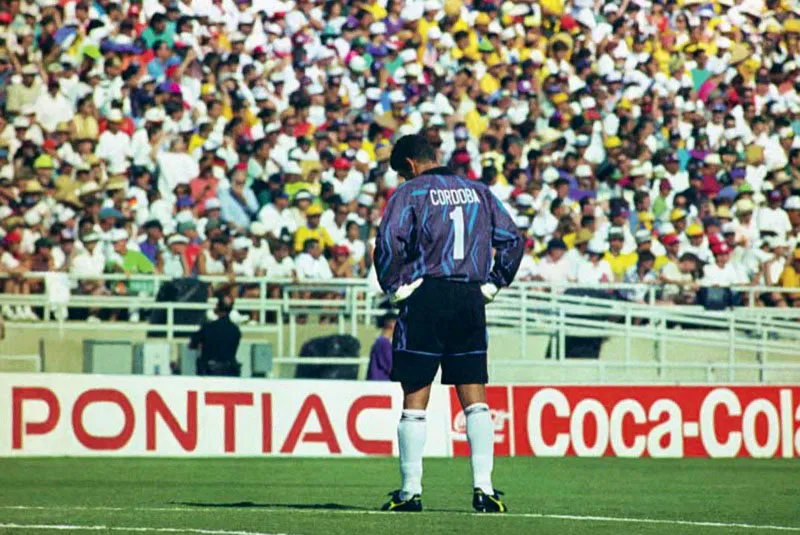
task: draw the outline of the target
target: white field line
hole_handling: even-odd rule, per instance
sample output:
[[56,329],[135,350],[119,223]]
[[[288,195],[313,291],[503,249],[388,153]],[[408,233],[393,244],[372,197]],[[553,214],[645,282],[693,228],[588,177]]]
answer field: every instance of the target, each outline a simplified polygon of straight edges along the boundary
[[0,528],[15,529],[44,530],[69,531],[120,531],[154,533],[192,533],[200,535],[288,535],[286,534],[277,534],[247,531],[215,530],[207,529],[185,528],[130,527],[120,526],[92,525],[52,524],[30,524],[8,523],[0,523]]
[[[800,533],[800,526],[786,526],[708,521],[695,521],[675,519],[661,519],[645,518],[537,513],[509,513],[501,515],[483,515],[466,512],[447,511],[439,514],[452,515],[468,515],[474,518],[535,518],[582,522],[626,523],[638,524],[652,524],[730,529],[780,531]],[[107,511],[120,512],[129,511],[152,512],[207,512],[220,513],[220,507],[199,506],[195,507],[180,506],[170,507],[124,507],[102,506],[62,506],[0,505],[0,510],[81,511]],[[239,512],[256,512],[264,514],[279,512],[289,512],[296,514],[385,515],[390,513],[375,510],[311,509],[295,509],[288,507],[239,507],[231,506]],[[87,526],[84,530],[112,530],[178,532],[189,532],[208,535],[273,535],[255,532],[241,531],[165,528],[123,527]],[[27,527],[31,529],[76,529],[81,526],[73,528],[43,527],[20,525],[17,527]],[[12,527],[1,523],[0,527]]]

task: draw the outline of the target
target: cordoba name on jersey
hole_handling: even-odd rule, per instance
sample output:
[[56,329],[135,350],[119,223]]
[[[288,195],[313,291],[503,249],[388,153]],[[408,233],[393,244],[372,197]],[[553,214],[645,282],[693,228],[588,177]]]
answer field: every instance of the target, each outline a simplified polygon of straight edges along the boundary
[[436,206],[441,205],[454,205],[463,204],[480,203],[479,198],[475,190],[468,188],[462,188],[458,189],[431,189],[429,193],[431,203]]

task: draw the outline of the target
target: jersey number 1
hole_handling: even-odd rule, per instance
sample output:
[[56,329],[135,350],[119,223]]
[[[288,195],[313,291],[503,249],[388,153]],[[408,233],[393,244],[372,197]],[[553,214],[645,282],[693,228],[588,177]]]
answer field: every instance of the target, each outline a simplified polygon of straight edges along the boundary
[[453,256],[454,260],[460,260],[464,258],[464,229],[463,210],[461,206],[457,206],[450,214],[450,218],[453,222],[454,228],[454,235]]

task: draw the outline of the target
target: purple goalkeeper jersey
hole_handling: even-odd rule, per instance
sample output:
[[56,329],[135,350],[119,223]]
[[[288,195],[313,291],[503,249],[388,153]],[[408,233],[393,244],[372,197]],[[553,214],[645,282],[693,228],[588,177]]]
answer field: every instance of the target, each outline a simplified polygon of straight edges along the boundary
[[385,292],[392,293],[400,287],[422,277],[441,278],[466,282],[491,282],[499,287],[508,286],[513,280],[524,252],[524,243],[512,219],[488,187],[479,182],[470,181],[453,174],[448,168],[440,166],[399,186],[388,202],[379,228],[374,256],[379,283]]

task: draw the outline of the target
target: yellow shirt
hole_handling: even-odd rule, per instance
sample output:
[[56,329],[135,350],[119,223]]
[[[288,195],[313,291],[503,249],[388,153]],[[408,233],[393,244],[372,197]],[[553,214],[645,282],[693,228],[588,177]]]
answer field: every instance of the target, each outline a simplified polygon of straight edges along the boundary
[[438,22],[435,21],[431,22],[424,18],[419,19],[417,24],[418,34],[421,42],[422,48],[427,44],[428,38],[428,33],[431,28],[435,26],[438,27]]
[[621,280],[628,269],[636,264],[638,255],[635,253],[622,254],[615,256],[608,250],[603,257],[608,263],[617,280]]
[[784,269],[779,279],[779,283],[781,287],[786,288],[796,288],[800,291],[800,274],[795,270],[793,266],[789,265],[784,268]]
[[197,134],[193,134],[189,142],[187,152],[190,154],[197,148],[202,146],[205,142],[205,139]]
[[294,238],[294,246],[295,252],[301,252],[305,241],[309,239],[315,239],[319,241],[323,248],[328,248],[333,247],[334,243],[326,230],[321,226],[314,229],[311,229],[306,226],[298,228]]
[[480,87],[481,91],[485,94],[490,95],[494,93],[500,89],[501,85],[500,81],[489,73],[486,73],[483,77],[480,82]]
[[375,2],[367,7],[367,11],[371,13],[373,17],[376,21],[380,21],[387,17],[388,13],[384,7],[378,2]]
[[481,115],[474,107],[471,111],[466,114],[465,121],[466,126],[472,136],[478,140],[488,127],[488,118]]
[[92,116],[83,116],[77,113],[72,120],[75,131],[75,139],[88,139],[97,140],[99,136],[99,126],[97,120]]

